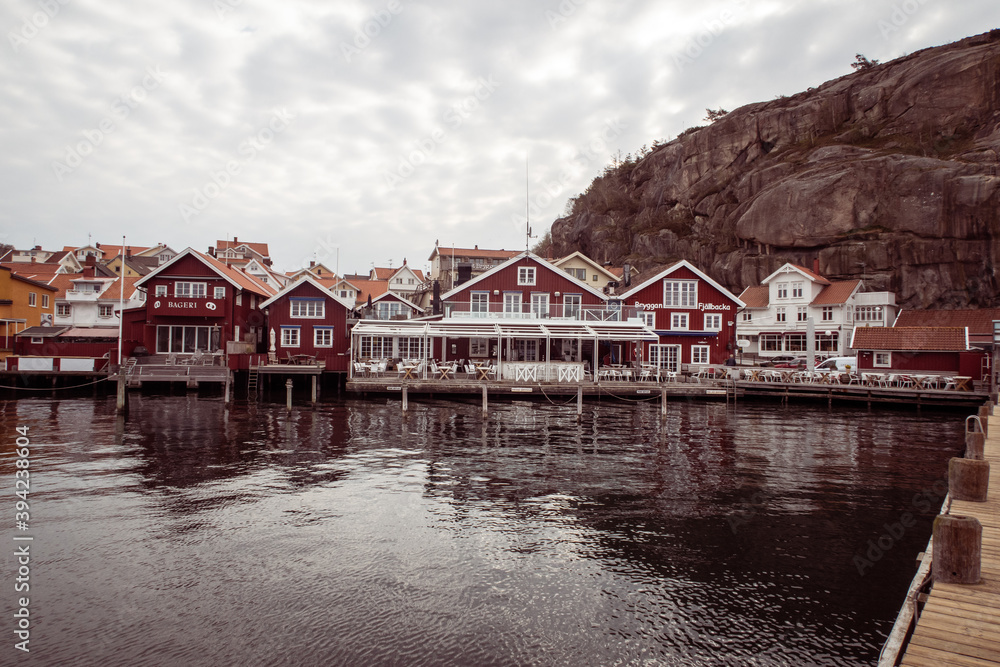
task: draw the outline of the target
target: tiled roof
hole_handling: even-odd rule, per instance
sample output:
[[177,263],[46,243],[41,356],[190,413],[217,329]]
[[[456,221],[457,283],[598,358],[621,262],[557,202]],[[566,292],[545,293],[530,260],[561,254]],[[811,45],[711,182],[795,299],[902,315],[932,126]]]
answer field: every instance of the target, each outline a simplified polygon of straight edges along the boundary
[[[121,284],[121,278],[118,278],[105,289],[98,300],[117,301],[120,299],[122,287]],[[124,297],[127,301],[136,290],[135,284],[142,276],[125,277],[124,292]]]
[[22,262],[13,262],[0,265],[4,268],[8,269],[15,275],[25,278],[42,282],[47,283],[63,268],[59,263]]
[[202,253],[195,251],[202,258],[222,274],[228,277],[235,282],[243,289],[268,298],[277,292],[274,288],[261,282],[252,276],[238,269],[229,266],[206,253]]
[[77,279],[83,279],[83,273],[75,273],[73,274],[56,274],[49,283],[50,286],[57,288],[56,298],[64,298],[67,291],[73,288],[72,280]]
[[360,293],[357,299],[357,304],[360,305],[367,301],[369,295],[374,298],[388,291],[388,282],[383,280],[351,280],[350,283],[356,287]]
[[[100,244],[99,249],[100,249],[105,260],[112,259],[120,255],[122,251],[122,245],[110,245]],[[150,248],[147,247],[128,245],[128,243],[125,247],[132,255],[146,251]]]
[[451,257],[453,253],[457,260],[462,257],[479,258],[489,258],[508,259],[519,254],[522,251],[514,251],[473,248],[452,248],[451,247],[436,247],[429,258],[431,261],[436,254]]
[[393,274],[399,270],[398,268],[396,269],[385,267],[374,267],[375,278],[378,280],[388,280]]
[[792,264],[790,265],[794,267],[804,273],[814,281],[825,285],[829,285],[830,281],[822,276],[818,274],[807,268],[803,267],[799,265]]
[[844,304],[859,286],[861,282],[860,280],[850,280],[830,283],[822,290],[813,301],[811,305],[815,306],[820,305],[829,305]]
[[914,326],[957,327],[968,327],[970,335],[987,336],[993,337],[993,320],[1000,320],[1000,308],[989,308],[985,309],[953,310],[914,310],[904,311],[899,314],[896,325],[901,327]]
[[855,329],[851,347],[857,350],[912,351],[966,351],[966,330],[961,327],[922,327],[860,327]]
[[747,287],[739,297],[746,305],[749,308],[763,308],[769,306],[769,287],[766,285]]
[[232,241],[222,240],[216,240],[216,252],[231,249],[235,249],[241,246],[246,246],[252,250],[265,257],[269,257],[268,243],[259,243],[243,242],[236,240]]

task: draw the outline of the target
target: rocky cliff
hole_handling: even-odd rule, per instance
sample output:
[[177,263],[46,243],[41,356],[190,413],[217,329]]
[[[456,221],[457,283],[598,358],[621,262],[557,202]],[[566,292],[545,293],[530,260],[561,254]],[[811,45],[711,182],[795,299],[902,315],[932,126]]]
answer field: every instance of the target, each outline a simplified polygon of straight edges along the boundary
[[738,294],[744,286],[756,284],[787,260],[811,266],[816,257],[822,274],[834,279],[863,278],[869,290],[892,290],[906,309],[1000,306],[997,269],[1000,258],[1000,186],[997,169],[1000,146],[1000,29],[948,45],[927,49],[823,84],[794,96],[744,106],[703,128],[692,129],[634,161],[609,169],[574,200],[571,214],[554,222],[551,233],[555,257],[578,249],[597,260],[649,269],[684,257]]

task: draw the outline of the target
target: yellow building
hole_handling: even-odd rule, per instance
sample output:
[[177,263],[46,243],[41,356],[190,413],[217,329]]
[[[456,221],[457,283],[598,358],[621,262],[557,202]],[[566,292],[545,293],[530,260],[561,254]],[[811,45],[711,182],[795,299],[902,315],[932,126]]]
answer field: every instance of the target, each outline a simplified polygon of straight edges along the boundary
[[9,268],[0,266],[0,358],[5,358],[12,353],[16,334],[32,326],[52,326],[57,288],[17,275]]
[[602,266],[577,250],[576,252],[557,260],[552,260],[553,264],[578,280],[595,289],[602,290],[610,283],[620,283],[622,279],[622,267]]

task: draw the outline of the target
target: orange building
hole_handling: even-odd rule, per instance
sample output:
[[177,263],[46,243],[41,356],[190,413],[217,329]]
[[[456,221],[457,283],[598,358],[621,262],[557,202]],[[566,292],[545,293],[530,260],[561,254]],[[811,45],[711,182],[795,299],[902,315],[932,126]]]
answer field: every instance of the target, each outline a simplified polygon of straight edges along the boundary
[[5,358],[13,352],[15,335],[29,327],[36,326],[52,326],[57,288],[45,284],[13,273],[10,268],[0,266],[0,358]]

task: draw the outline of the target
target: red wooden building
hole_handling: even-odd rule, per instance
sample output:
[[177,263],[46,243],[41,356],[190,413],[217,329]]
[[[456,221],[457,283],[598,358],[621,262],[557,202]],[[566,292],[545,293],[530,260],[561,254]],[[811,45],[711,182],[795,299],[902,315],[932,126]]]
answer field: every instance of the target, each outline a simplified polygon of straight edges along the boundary
[[288,285],[279,292],[261,304],[267,317],[268,341],[273,340],[273,351],[269,343],[268,349],[281,361],[303,356],[324,363],[327,371],[346,372],[349,367],[350,332],[347,326],[347,317],[351,309],[348,303],[312,278],[307,276]]
[[241,341],[249,352],[265,352],[265,319],[260,305],[274,294],[274,289],[238,269],[231,267],[210,256],[188,248],[138,281],[136,285],[147,292],[145,306],[125,311],[123,344],[128,355],[140,344],[151,354],[166,354],[225,353],[228,342]]
[[658,343],[644,344],[643,359],[675,372],[684,364],[723,364],[734,351],[736,310],[745,305],[740,299],[685,260],[680,260],[655,276],[622,294],[623,306],[638,310],[637,314],[660,338]]
[[969,342],[969,332],[967,327],[912,327],[860,327],[855,329],[851,346],[857,353],[859,370],[879,372],[890,371],[922,372],[970,377],[977,381],[989,380],[989,358],[988,352],[971,348]]

